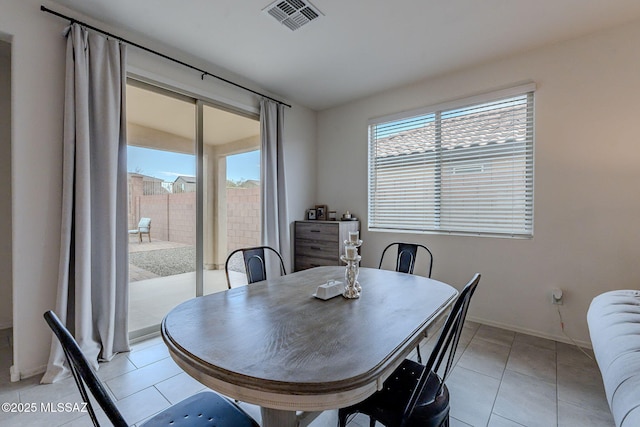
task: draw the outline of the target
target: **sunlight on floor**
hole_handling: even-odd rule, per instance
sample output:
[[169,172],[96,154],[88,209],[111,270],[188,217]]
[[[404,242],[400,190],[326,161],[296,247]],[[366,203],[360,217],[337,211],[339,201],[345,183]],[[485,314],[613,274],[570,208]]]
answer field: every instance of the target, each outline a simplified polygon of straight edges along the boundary
[[[180,303],[194,297],[195,297],[196,272],[191,272],[171,276],[154,278],[130,283],[129,304],[129,331],[134,331],[160,324],[163,317],[174,307]],[[204,275],[204,295],[222,291],[228,289],[224,270],[205,270]],[[245,275],[231,271],[230,274],[240,277]]]

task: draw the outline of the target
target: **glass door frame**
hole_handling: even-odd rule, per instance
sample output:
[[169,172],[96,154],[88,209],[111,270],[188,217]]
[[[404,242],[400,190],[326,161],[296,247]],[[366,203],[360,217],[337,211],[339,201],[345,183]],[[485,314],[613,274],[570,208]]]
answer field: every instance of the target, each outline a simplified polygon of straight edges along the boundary
[[202,100],[196,99],[196,119],[195,123],[196,129],[196,222],[196,297],[204,296],[204,115],[203,108],[204,104]]
[[[133,73],[127,73],[127,84],[190,103],[195,106],[195,119],[194,123],[195,129],[196,179],[196,254],[195,267],[196,271],[195,296],[199,297],[204,295],[204,205],[204,194],[205,190],[204,181],[204,106],[222,110],[248,118],[259,121],[259,113],[241,109],[201,95],[196,93],[191,93]],[[159,325],[145,328],[134,334],[129,332],[130,339],[136,339],[155,332],[159,329]]]

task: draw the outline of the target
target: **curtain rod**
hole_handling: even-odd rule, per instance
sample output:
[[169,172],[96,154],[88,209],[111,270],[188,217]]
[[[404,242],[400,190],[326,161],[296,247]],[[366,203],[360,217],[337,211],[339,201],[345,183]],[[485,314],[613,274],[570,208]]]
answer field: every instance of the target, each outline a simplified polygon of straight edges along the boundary
[[113,38],[119,41],[135,47],[186,67],[200,72],[203,80],[205,76],[211,76],[226,83],[270,100],[287,107],[292,108],[290,105],[266,95],[234,82],[219,76],[211,73],[187,63],[164,54],[123,38],[105,31],[73,18],[47,8],[47,7],[41,5],[41,11],[43,11],[78,24],[85,27]]

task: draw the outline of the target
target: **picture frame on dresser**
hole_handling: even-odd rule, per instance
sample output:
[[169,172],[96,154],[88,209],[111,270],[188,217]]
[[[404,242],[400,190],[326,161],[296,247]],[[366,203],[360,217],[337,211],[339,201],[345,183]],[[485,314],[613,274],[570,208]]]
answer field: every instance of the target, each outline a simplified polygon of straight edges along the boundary
[[315,206],[316,214],[316,220],[323,220],[321,221],[327,220],[327,215],[328,215],[327,211],[328,209],[327,205],[317,205]]

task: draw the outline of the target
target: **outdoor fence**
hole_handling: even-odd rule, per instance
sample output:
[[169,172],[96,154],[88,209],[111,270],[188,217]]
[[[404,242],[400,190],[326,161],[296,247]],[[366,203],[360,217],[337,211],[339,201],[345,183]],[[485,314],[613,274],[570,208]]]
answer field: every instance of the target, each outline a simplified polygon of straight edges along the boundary
[[227,188],[227,248],[229,252],[242,247],[259,246],[261,241],[260,230],[260,187],[252,188]]
[[[151,239],[183,243],[195,246],[196,228],[195,230],[196,192],[171,193],[157,183],[144,183],[140,180],[132,179],[129,186],[129,229],[137,228],[138,220],[143,217],[151,218]],[[252,188],[227,188],[227,248],[228,252],[241,247],[260,245],[260,187]]]

